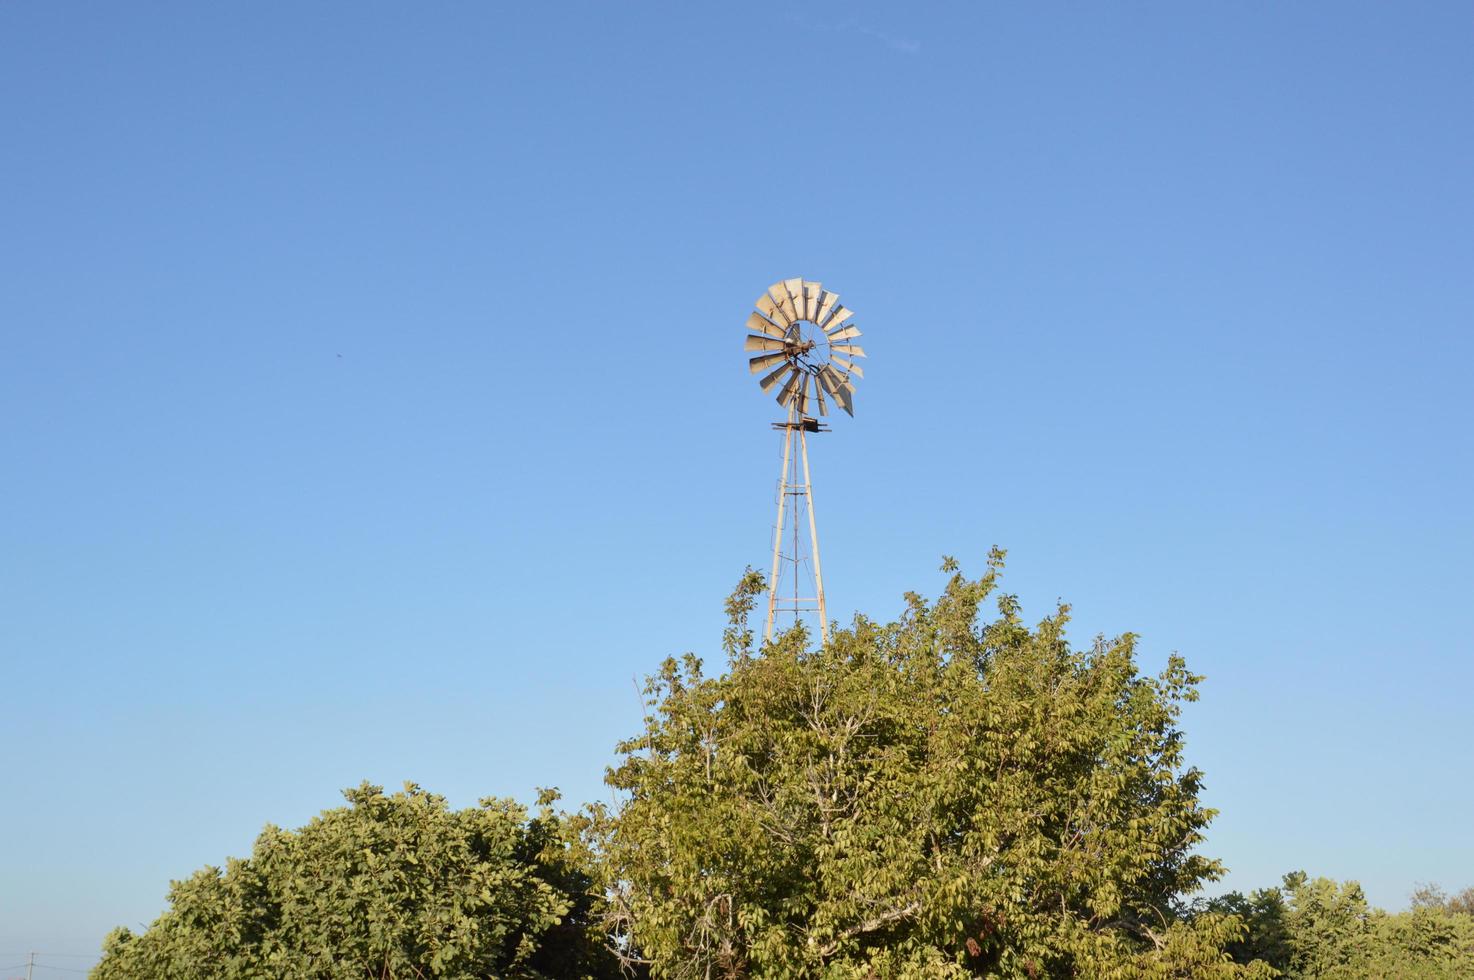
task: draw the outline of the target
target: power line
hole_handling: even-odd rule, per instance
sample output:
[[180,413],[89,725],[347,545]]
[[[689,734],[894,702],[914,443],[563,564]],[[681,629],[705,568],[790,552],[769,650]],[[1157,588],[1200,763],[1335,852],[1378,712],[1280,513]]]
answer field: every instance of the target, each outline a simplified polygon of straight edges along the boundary
[[91,970],[56,965],[40,962],[39,958],[58,958],[95,959],[99,958],[97,954],[81,954],[47,953],[37,951],[27,954],[27,960],[11,965],[0,967],[0,973],[7,973],[11,971],[25,969],[25,980],[33,980],[36,971],[52,971],[81,974],[88,974]]

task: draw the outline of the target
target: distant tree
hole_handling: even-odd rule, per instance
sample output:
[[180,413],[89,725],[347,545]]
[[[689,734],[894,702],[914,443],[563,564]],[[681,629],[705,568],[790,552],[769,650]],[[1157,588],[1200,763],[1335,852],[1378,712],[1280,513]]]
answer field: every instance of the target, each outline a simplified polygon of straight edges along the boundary
[[1218,863],[1194,852],[1213,813],[1199,803],[1202,774],[1185,764],[1178,716],[1200,682],[1175,655],[1156,678],[1138,673],[1131,634],[1077,652],[1065,642],[1066,606],[1031,630],[1012,595],[997,596],[998,618],[980,622],[979,607],[994,591],[1003,556],[995,550],[985,575],[972,582],[944,562],[951,579],[934,605],[909,594],[903,618],[883,626],[861,616],[815,651],[798,627],[756,652],[746,622],[763,582],[749,573],[728,603],[727,672],[712,678],[694,656],[667,661],[646,687],[652,704],[643,734],[620,745],[624,760],[608,776],[626,800],[617,811],[594,810],[591,831],[604,860],[610,926],[626,958],[672,980],[750,977],[1271,977],[1269,967],[1233,964],[1224,948],[1244,934],[1239,918],[1206,910],[1186,918],[1183,898],[1222,873]]
[[1359,885],[1355,882],[1338,883],[1326,878],[1309,879],[1302,871],[1285,876],[1284,888],[1288,897],[1286,921],[1291,957],[1290,965],[1293,975],[1320,977],[1334,976],[1367,958],[1372,942],[1372,911]]
[[1449,911],[1467,916],[1474,917],[1474,887],[1469,887],[1464,889],[1456,895],[1448,899],[1446,906]]
[[266,827],[248,858],[230,860],[223,871],[210,866],[171,886],[168,909],[141,935],[122,928],[109,935],[94,980],[276,980],[287,977],[356,980],[375,978],[593,977],[615,975],[614,961],[586,925],[598,912],[580,847],[564,818],[550,809],[557,795],[544,792],[535,818],[514,802],[488,799],[476,807],[452,812],[443,798],[407,784],[403,792],[387,795],[379,787],[366,784],[344,793],[350,805],[325,812],[297,832]]
[[1448,901],[1448,896],[1438,884],[1421,884],[1413,891],[1410,897],[1410,908],[1444,908]]
[[1416,908],[1425,908],[1440,909],[1456,914],[1474,916],[1474,887],[1466,888],[1456,895],[1450,896],[1435,884],[1420,886],[1411,897],[1411,907]]
[[1249,925],[1246,938],[1227,947],[1238,963],[1258,958],[1293,980],[1358,980],[1387,977],[1405,980],[1466,980],[1474,975],[1474,918],[1462,912],[1462,895],[1450,900],[1437,886],[1425,886],[1414,893],[1409,911],[1393,915],[1370,906],[1357,882],[1340,883],[1295,872],[1285,876],[1282,887],[1257,891],[1247,899],[1238,892],[1201,904],[1216,915],[1235,914]]
[[1226,945],[1227,950],[1235,961],[1244,964],[1260,961],[1280,971],[1288,969],[1292,953],[1288,926],[1286,922],[1287,908],[1280,888],[1258,889],[1248,896],[1235,892],[1200,903],[1203,908],[1217,914],[1234,916],[1246,925],[1244,936]]

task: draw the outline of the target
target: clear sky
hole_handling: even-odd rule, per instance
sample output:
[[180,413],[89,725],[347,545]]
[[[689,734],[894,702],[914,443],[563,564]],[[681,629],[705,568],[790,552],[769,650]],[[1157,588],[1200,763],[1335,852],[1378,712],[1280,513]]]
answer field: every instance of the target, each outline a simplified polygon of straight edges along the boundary
[[976,572],[994,542],[1011,551],[1007,582],[1033,618],[1071,601],[1077,641],[1133,629],[1153,670],[1175,649],[1209,679],[1183,723],[1217,817],[1208,847],[1246,890],[1295,869],[1362,881],[1374,902],[1400,908],[1417,881],[1474,886],[1474,719],[1474,436],[1474,9],[1465,3],[739,4],[44,3],[0,3],[0,644],[4,802],[0,812],[0,969],[31,949],[87,956],[114,924],[141,925],[161,911],[168,880],[248,850],[262,824],[300,825],[358,781],[419,782],[461,804],[556,784],[572,803],[605,797],[601,771],[640,716],[632,678],[685,649],[717,658],[722,599],[747,564],[765,564],[778,457],[775,407],[746,373],[742,323],[756,295],[783,276],[823,280],[857,310],[870,356],[856,411],[812,444],[816,499],[832,615],[891,616],[906,589],[935,592],[944,553]]

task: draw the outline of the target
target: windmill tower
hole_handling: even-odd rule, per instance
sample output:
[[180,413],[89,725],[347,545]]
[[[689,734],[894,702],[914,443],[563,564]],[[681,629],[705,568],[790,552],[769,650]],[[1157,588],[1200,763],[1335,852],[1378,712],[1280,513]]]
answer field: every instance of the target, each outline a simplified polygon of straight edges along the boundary
[[[748,317],[745,350],[760,353],[750,359],[750,373],[763,375],[759,383],[765,394],[777,390],[776,399],[787,411],[786,421],[772,423],[783,435],[783,462],[778,487],[772,561],[764,639],[771,640],[777,614],[791,611],[796,621],[805,612],[818,614],[821,642],[827,642],[827,614],[807,448],[807,435],[829,430],[819,420],[828,414],[827,398],[853,417],[853,378],[863,377],[863,371],[852,359],[866,356],[862,348],[850,342],[861,334],[851,320],[852,312],[839,303],[837,294],[823,289],[820,283],[794,278],[774,284],[755,302],[756,310]],[[806,523],[808,547],[806,555],[802,544],[802,533]]]

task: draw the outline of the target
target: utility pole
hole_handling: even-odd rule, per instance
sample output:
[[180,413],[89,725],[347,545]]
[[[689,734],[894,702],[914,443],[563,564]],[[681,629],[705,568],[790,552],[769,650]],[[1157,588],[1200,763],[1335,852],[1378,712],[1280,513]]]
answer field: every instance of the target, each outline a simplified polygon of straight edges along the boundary
[[26,980],[32,980],[34,964],[35,951],[30,951],[28,960],[26,976]]

